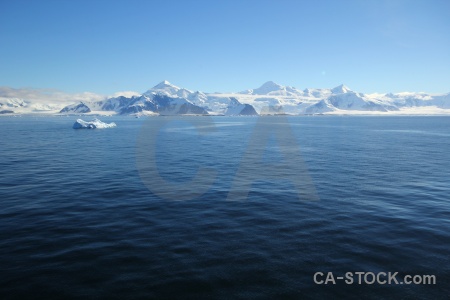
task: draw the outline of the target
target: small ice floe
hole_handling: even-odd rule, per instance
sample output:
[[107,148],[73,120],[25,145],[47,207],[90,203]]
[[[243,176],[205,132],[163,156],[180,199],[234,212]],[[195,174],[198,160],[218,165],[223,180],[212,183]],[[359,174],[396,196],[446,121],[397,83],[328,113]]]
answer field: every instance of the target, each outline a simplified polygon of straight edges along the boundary
[[74,123],[73,128],[74,129],[86,129],[105,128],[109,128],[116,127],[116,124],[113,122],[108,124],[100,121],[101,120],[95,119],[91,121],[85,121],[81,119],[79,119]]

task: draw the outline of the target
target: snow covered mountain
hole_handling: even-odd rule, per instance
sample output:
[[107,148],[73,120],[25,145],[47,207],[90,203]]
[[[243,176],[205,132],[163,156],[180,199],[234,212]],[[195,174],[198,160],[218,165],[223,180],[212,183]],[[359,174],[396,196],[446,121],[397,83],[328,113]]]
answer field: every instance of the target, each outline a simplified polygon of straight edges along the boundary
[[145,92],[142,95],[129,97],[121,96],[90,103],[78,103],[67,106],[61,110],[61,113],[81,113],[80,109],[86,105],[93,111],[109,111],[123,115],[131,114],[136,115],[147,115],[151,114],[168,115],[183,115],[187,114],[198,115],[212,114],[235,115],[258,115],[252,105],[240,103],[236,98],[216,95],[210,96],[204,93],[198,91],[194,92],[174,85],[167,81],[163,81]]
[[343,84],[331,89],[314,89],[308,88],[301,91],[293,87],[279,85],[270,81],[263,84],[260,88],[248,90],[239,93],[237,98],[240,102],[252,105],[259,113],[264,107],[264,113],[275,114],[281,113],[296,114],[450,114],[450,94],[436,95],[421,93],[371,94],[364,94],[353,91],[348,87]]
[[281,96],[298,96],[302,95],[302,92],[293,87],[280,85],[272,81],[267,81],[269,82],[264,83],[261,87],[240,92],[240,94],[260,95]]
[[337,93],[335,89],[332,90],[334,95],[330,96],[307,108],[305,111],[308,114],[312,114],[332,112],[341,111],[362,111],[371,112],[376,111],[380,112],[399,111],[398,107],[395,106],[387,102],[385,102],[375,99],[371,99],[367,97],[360,93],[356,93],[347,89],[343,89],[339,88],[342,93]]
[[[450,114],[450,93],[444,94],[411,93],[365,94],[353,91],[343,84],[333,88],[326,88],[318,89],[308,88],[301,90],[294,87],[280,85],[272,81],[268,81],[258,88],[246,90],[238,93],[206,93],[199,91],[193,91],[176,86],[167,81],[163,81],[141,94],[130,92],[117,93],[115,97],[106,97],[102,99],[97,95],[89,100],[69,101],[67,96],[64,101],[59,102],[54,100],[48,102],[0,96],[0,110],[1,114],[22,113],[94,114],[145,115],[251,115],[262,114]],[[84,100],[87,95],[82,94]]]
[[74,113],[87,113],[91,112],[91,109],[85,104],[81,102],[75,104],[69,105],[60,110],[60,113],[65,113],[69,112]]
[[258,114],[252,106],[248,104],[243,104],[239,102],[236,98],[230,98],[230,102],[225,113],[225,115],[229,116],[232,115],[236,116],[247,115],[258,115]]
[[9,114],[20,113],[18,114],[27,113],[58,113],[65,104],[63,103],[57,103],[59,104],[32,101],[27,99],[12,98],[0,97],[0,112],[3,114]]
[[0,109],[12,108],[25,107],[27,104],[23,99],[13,98],[0,98]]
[[340,85],[330,90],[332,94],[343,94],[347,93],[352,92],[352,90],[343,84]]
[[81,105],[92,107],[91,111],[108,111],[123,115],[129,114],[142,115],[150,115],[154,114],[167,115],[188,114],[201,115],[208,114],[205,108],[196,105],[186,98],[193,92],[177,87],[171,84],[167,81],[163,81],[151,89],[141,95],[128,97],[124,96],[120,96],[90,103],[81,103],[67,106],[61,110],[61,113],[78,113]]

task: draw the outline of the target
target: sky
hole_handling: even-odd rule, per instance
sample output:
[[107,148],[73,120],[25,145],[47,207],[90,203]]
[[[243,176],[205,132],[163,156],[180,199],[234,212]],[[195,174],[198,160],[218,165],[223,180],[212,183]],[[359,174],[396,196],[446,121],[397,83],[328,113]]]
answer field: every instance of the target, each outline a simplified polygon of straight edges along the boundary
[[29,89],[53,89],[70,93],[88,92],[111,95],[119,91],[131,91],[144,92],[164,79],[185,88],[207,92],[235,92],[258,87],[268,80],[299,88],[330,88],[343,83],[356,91],[367,93],[408,92],[450,93],[450,0],[345,0],[333,1],[243,0],[211,1],[195,0],[165,1],[151,0],[137,1],[67,0],[45,1],[0,0],[0,86],[14,90]]

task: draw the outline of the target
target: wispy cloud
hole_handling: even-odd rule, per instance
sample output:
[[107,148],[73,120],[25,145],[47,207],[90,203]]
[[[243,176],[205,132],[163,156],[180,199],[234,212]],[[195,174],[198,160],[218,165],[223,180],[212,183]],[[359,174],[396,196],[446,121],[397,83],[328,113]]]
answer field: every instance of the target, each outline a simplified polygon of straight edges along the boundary
[[132,91],[124,91],[120,92],[117,92],[110,96],[113,97],[117,97],[121,96],[130,97],[135,96],[139,96],[142,94]]
[[24,88],[16,88],[8,87],[2,86],[4,87],[0,87],[0,98],[18,98],[23,99],[27,101],[33,102],[58,103],[73,103],[81,101],[99,101],[105,99],[109,97],[116,97],[121,95],[129,97],[140,94],[136,92],[128,91],[118,92],[112,95],[108,96],[90,92],[76,93],[67,93],[59,90],[53,89],[46,89]]

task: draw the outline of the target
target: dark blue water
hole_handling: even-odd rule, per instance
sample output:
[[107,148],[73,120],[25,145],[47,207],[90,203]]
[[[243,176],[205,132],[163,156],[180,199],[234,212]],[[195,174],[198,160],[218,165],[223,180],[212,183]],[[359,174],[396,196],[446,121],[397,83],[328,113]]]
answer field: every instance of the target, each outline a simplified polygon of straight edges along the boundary
[[[104,118],[106,122],[115,121],[119,127],[100,130],[72,130],[74,118],[62,117],[30,118],[0,118],[1,133],[0,150],[0,298],[79,298],[123,299],[150,298],[162,299],[171,298],[345,298],[414,298],[447,299],[450,295],[450,118],[446,117],[289,117],[289,123],[300,149],[277,147],[277,137],[272,138],[264,149],[262,164],[282,161],[288,151],[289,165],[301,167],[302,175],[311,179],[318,200],[302,199],[293,183],[283,177],[291,171],[287,168],[259,171],[243,161],[259,119],[252,117],[212,117],[214,128],[199,136],[198,128],[210,128],[211,124],[200,117],[167,123],[165,118]],[[344,276],[345,272],[397,272],[401,275],[432,274],[437,277],[437,285],[346,285],[343,281],[326,285],[315,285],[312,275],[319,271]],[[165,123],[156,139],[155,163],[160,175],[141,180],[140,174],[147,168],[136,162],[137,146],[146,134],[141,127],[157,128]],[[206,190],[192,200],[176,201],[173,191],[152,192],[147,188],[159,180],[183,187],[178,193]],[[189,184],[200,166],[215,171],[211,186]],[[227,199],[230,190],[244,184],[251,180],[251,187],[246,200]],[[248,172],[235,181],[243,163]],[[274,180],[263,178],[269,172],[276,176]],[[191,122],[204,125],[193,128]]]

